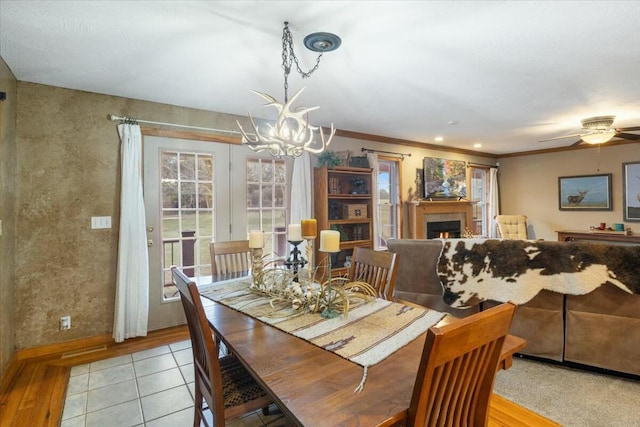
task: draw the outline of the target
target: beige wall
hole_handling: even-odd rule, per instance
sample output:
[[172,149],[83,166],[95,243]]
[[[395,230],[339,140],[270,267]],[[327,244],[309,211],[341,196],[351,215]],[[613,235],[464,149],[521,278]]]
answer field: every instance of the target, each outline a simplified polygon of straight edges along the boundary
[[[18,82],[17,142],[18,148],[17,193],[18,231],[16,266],[16,345],[19,349],[111,333],[112,329],[117,255],[120,145],[115,123],[106,119],[108,114],[124,115],[158,121],[230,129],[235,129],[234,117],[220,114],[23,82]],[[91,216],[112,216],[113,228],[109,230],[90,230]],[[72,316],[72,330],[59,332],[59,318],[64,315]]]
[[[556,230],[588,230],[590,226],[597,226],[601,221],[610,224],[623,222],[623,191],[622,162],[640,161],[640,153],[637,142],[633,144],[602,146],[599,153],[596,147],[577,150],[500,159],[499,177],[500,189],[501,213],[510,214],[521,213],[527,215],[530,228],[530,237],[548,240],[557,240]],[[558,176],[565,176],[601,174],[612,173],[612,211],[560,211],[558,199]],[[640,222],[630,222],[625,225],[631,228],[634,234],[640,234]]]
[[[119,193],[119,143],[115,123],[107,120],[107,114],[125,115],[145,119],[235,130],[235,116],[21,82],[18,82],[16,179],[17,236],[15,266],[15,317],[3,311],[2,330],[15,331],[15,348],[26,348],[111,333],[114,302]],[[635,145],[602,148],[600,156],[600,171],[614,173],[614,211],[589,213],[558,212],[557,207],[557,176],[596,173],[596,149],[501,159],[500,175],[503,213],[522,212],[528,215],[537,237],[555,240],[555,229],[584,227],[604,221],[621,222],[621,165],[623,161],[640,160]],[[360,156],[362,147],[413,154],[405,158],[402,174],[404,199],[410,186],[415,191],[415,170],[422,167],[422,158],[426,156],[441,157],[493,164],[494,159],[337,137],[330,148],[334,150],[349,150]],[[90,230],[90,217],[112,215],[114,227],[110,230]],[[71,314],[73,326],[70,331],[59,332],[58,317]],[[4,293],[14,290],[5,284],[5,277],[12,275],[3,268],[2,307],[6,308]]]
[[0,375],[5,372],[14,350],[15,344],[15,323],[14,316],[15,294],[15,232],[16,228],[15,217],[15,201],[16,183],[15,179],[16,163],[16,79],[2,58],[0,56],[0,92],[6,93],[6,100],[0,104],[0,219],[2,223],[2,234],[0,238]]

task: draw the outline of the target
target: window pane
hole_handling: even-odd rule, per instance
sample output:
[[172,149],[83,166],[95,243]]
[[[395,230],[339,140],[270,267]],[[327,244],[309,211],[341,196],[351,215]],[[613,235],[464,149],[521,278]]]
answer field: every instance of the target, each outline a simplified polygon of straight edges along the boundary
[[275,163],[275,174],[274,181],[277,183],[282,183],[282,184],[286,183],[286,166],[284,162],[285,161],[278,161],[276,162]]
[[258,161],[254,160],[248,160],[247,163],[247,181],[250,182],[259,182],[260,180],[260,165]]
[[211,211],[201,211],[197,213],[198,217],[198,234],[199,238],[206,240],[210,240],[213,235],[213,215]]
[[167,211],[162,211],[162,235],[164,239],[174,239],[179,237],[179,218],[178,211],[174,210]]
[[189,208],[195,208],[196,204],[195,183],[181,182],[180,187],[181,209]]
[[213,208],[213,185],[210,183],[198,183],[198,208],[206,208],[208,209]]
[[251,210],[247,211],[247,221],[248,231],[256,230],[260,230],[260,211],[256,210]]
[[274,178],[274,173],[273,164],[270,162],[263,162],[262,165],[262,182],[273,182]]
[[273,205],[273,201],[272,186],[270,185],[262,185],[262,207],[272,207]]
[[260,185],[256,184],[247,184],[247,208],[253,208],[260,207]]
[[178,208],[178,185],[177,181],[173,180],[162,180],[162,208]]
[[191,180],[195,179],[195,154],[188,154],[180,153],[180,178],[183,179]]
[[273,228],[273,224],[272,219],[273,215],[271,210],[263,210],[262,217],[262,225],[261,229],[266,232],[272,232]]
[[178,179],[178,168],[177,153],[167,152],[163,152],[161,158],[162,156],[162,179]]
[[281,207],[285,208],[285,186],[283,185],[276,185],[274,189],[275,192],[275,196],[274,207]]
[[212,181],[214,176],[213,171],[213,158],[209,155],[198,155],[198,180],[203,181]]

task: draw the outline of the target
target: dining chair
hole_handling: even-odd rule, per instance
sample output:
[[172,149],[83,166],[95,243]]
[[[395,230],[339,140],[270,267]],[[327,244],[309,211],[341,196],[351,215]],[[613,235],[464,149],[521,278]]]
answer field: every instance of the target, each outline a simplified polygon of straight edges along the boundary
[[229,275],[241,273],[248,273],[251,268],[251,252],[249,246],[249,240],[236,240],[238,241],[216,242],[210,242],[210,251],[212,267],[212,275]]
[[409,409],[405,425],[410,426],[486,426],[495,376],[499,366],[500,352],[516,308],[515,304],[508,302],[440,327],[433,327],[428,330]]
[[[195,383],[195,398],[194,426],[200,426],[202,421],[208,427],[224,426],[227,421],[256,410],[267,408],[273,401],[253,378],[236,357],[230,354],[219,358],[219,348],[205,314],[196,283],[189,278],[175,266],[171,269],[174,283],[179,291],[186,318],[191,340],[194,365]],[[205,409],[203,399],[207,405]]]
[[527,216],[523,215],[496,215],[495,220],[497,225],[498,237],[505,239],[520,239],[525,240],[528,238],[527,231]]
[[398,265],[398,254],[384,251],[377,251],[372,249],[360,247],[355,247],[352,256],[352,262],[348,272],[347,279],[349,282],[358,281],[362,281],[367,283],[376,289],[380,298],[391,299],[393,295],[393,291]]

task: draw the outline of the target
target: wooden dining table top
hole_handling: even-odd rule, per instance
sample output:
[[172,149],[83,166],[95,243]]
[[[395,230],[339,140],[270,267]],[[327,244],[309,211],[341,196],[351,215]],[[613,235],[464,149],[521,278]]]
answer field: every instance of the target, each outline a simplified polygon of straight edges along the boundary
[[[379,426],[390,425],[406,416],[422,353],[426,332],[382,361],[369,367],[363,390],[357,394],[355,390],[363,378],[363,367],[306,341],[202,296],[205,312],[211,326],[230,350],[243,364],[272,397],[274,401],[293,424],[303,426]],[[504,368],[508,368],[513,354],[523,348],[527,342],[519,338],[510,336],[504,345],[501,360]],[[438,325],[455,321],[454,317],[446,316]]]

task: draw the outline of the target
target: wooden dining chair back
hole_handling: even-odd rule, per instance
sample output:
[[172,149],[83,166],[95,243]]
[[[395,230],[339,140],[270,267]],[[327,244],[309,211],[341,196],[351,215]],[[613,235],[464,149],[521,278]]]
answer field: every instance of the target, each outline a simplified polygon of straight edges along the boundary
[[489,405],[503,342],[508,333],[515,308],[513,303],[505,303],[438,328],[432,327],[428,331],[408,413],[407,426],[442,426],[479,427],[487,425]]
[[398,260],[398,255],[395,253],[381,251],[377,251],[367,248],[357,247],[353,249],[352,262],[348,272],[347,280],[351,282],[354,281],[363,281],[374,287],[378,292],[378,297],[386,299],[391,299],[393,295],[393,289],[397,272]]
[[[207,320],[196,283],[187,277],[184,273],[174,266],[172,270],[173,281],[179,291],[186,318],[191,340],[194,365],[195,383],[195,398],[194,426],[200,426],[202,421],[209,427],[224,426],[226,421],[256,410],[267,407],[272,401],[263,389],[258,385],[236,357],[232,355],[226,355],[219,359],[219,348],[213,337],[213,332]],[[203,397],[206,402],[209,410],[205,410],[203,403]]]
[[210,251],[212,266],[212,272],[213,276],[220,275],[230,275],[240,273],[248,273],[251,268],[251,253],[248,240],[237,240],[239,241],[213,242],[210,243]]

